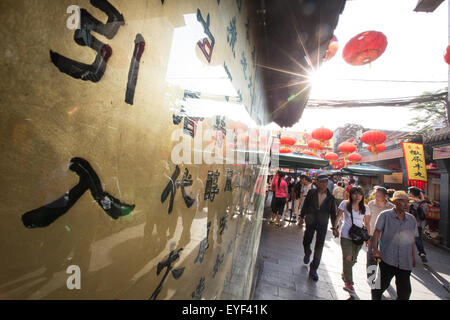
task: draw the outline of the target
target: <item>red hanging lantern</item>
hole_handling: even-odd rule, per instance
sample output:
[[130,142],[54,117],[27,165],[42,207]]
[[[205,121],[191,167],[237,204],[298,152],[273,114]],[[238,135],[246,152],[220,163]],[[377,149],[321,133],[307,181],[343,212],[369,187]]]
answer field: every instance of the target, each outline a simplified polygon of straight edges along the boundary
[[[382,144],[386,139],[386,134],[383,132],[375,130],[370,130],[366,132],[361,136],[361,141],[366,144],[367,144],[371,147],[370,151],[377,155],[376,146]],[[382,148],[384,147],[380,147],[378,148]]]
[[331,59],[335,55],[338,50],[338,41],[335,35],[334,34],[329,44],[329,46],[325,56],[324,61],[327,61]]
[[444,55],[444,59],[446,63],[450,65],[450,45],[448,45],[446,50],[446,54]]
[[333,166],[335,170],[339,170],[343,168],[344,166],[345,168],[345,165],[344,160],[340,159],[336,160],[338,161],[334,161]]
[[375,60],[383,54],[387,46],[387,38],[383,33],[375,31],[368,31],[360,33],[347,42],[344,48],[343,53],[343,57],[346,62],[352,65],[363,65],[371,62]]
[[303,153],[303,154],[312,156],[316,156],[316,154],[309,150],[305,150],[301,152]]
[[323,146],[319,141],[315,140],[311,140],[308,144],[308,146],[311,150],[312,148],[315,155],[317,152],[317,150],[322,150],[323,148]]
[[325,159],[329,161],[331,166],[333,163],[333,161],[337,160],[339,158],[337,154],[332,152],[325,154]]
[[372,145],[368,145],[367,147],[368,151],[373,152],[376,157],[377,155],[377,154],[386,150],[386,145],[382,143],[383,144],[377,144],[374,146]]
[[330,140],[333,136],[333,131],[332,131],[329,129],[321,127],[322,128],[320,128],[313,130],[311,135],[313,139],[319,140],[322,147],[324,146],[324,141]]
[[349,153],[355,152],[356,150],[356,146],[349,142],[343,142],[338,146],[338,150],[343,153],[344,153],[344,166],[346,166],[346,159]]
[[292,151],[290,148],[286,147],[282,148],[279,150],[279,153],[291,153]]
[[348,160],[352,162],[352,163],[356,163],[362,160],[362,156],[360,154],[356,153],[353,153],[348,156]]
[[347,142],[343,142],[338,146],[338,150],[343,153],[344,153],[347,158],[347,156],[348,154],[356,151],[356,146],[354,144]]
[[383,132],[375,130],[370,130],[366,132],[361,136],[361,141],[362,141],[367,144],[371,145],[375,145],[383,143],[386,139],[386,134]]
[[280,144],[287,145],[291,146],[295,144],[296,140],[293,138],[289,136],[284,136],[280,138]]
[[296,140],[292,137],[288,136],[284,136],[280,138],[280,145],[282,145],[281,150],[280,148],[280,153],[290,153],[293,151],[288,147],[294,145]]

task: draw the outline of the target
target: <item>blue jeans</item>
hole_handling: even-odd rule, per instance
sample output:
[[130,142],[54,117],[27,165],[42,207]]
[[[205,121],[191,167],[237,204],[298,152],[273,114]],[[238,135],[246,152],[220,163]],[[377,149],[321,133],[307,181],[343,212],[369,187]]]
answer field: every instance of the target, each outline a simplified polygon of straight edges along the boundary
[[419,236],[415,238],[415,243],[418,250],[419,254],[425,254],[425,252],[422,239],[422,227],[418,227],[418,230]]

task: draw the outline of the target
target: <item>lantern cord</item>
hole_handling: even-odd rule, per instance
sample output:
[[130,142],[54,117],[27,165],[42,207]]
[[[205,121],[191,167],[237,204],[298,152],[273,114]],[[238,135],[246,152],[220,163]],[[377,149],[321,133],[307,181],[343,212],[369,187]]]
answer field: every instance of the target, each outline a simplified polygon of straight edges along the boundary
[[305,108],[312,109],[316,109],[323,108],[327,109],[332,108],[344,108],[367,107],[411,107],[422,103],[439,101],[443,102],[447,102],[448,96],[448,92],[441,92],[443,93],[425,95],[410,97],[397,98],[377,99],[355,100],[326,100],[310,99],[307,104]]

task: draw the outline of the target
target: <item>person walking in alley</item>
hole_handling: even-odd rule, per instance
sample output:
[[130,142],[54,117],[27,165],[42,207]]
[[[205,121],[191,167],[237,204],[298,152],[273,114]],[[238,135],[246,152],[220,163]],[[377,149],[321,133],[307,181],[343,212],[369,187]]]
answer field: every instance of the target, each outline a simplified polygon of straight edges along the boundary
[[426,256],[422,238],[422,231],[425,226],[426,222],[425,218],[427,210],[427,205],[425,200],[424,200],[420,189],[416,187],[409,187],[409,196],[411,201],[409,211],[416,219],[418,227],[418,235],[415,240],[415,241],[419,256],[424,263],[428,262]]
[[[305,255],[303,260],[305,264],[309,263],[312,252],[310,247],[315,233],[316,235],[316,240],[314,250],[314,255],[313,260],[310,265],[309,277],[314,281],[318,281],[319,277],[317,272],[320,262],[324,244],[327,231],[328,222],[330,218],[333,226],[335,225],[336,219],[336,203],[335,199],[328,189],[328,177],[325,175],[320,175],[316,177],[318,189],[310,189],[306,196],[301,212],[301,220],[305,219],[306,227],[303,239],[303,243]],[[340,236],[336,229],[333,229],[333,233],[335,237]]]
[[295,178],[288,176],[286,180],[286,181],[288,185],[288,193],[287,198],[286,209],[284,215],[284,219],[282,220],[287,220],[286,216],[287,217],[291,218],[293,213],[294,207],[294,194]]
[[279,227],[280,225],[280,221],[284,211],[285,206],[287,202],[288,196],[288,187],[287,183],[284,178],[283,180],[282,174],[280,171],[278,174],[278,178],[275,184],[274,194],[275,196],[275,211],[277,215],[277,219],[276,220],[275,225]]
[[372,240],[372,256],[375,258],[381,258],[379,265],[380,271],[379,278],[376,282],[375,288],[371,290],[372,296],[372,300],[381,300],[384,291],[388,288],[394,275],[396,279],[397,295],[397,300],[409,300],[411,293],[410,273],[415,266],[415,239],[418,233],[417,224],[415,217],[407,212],[409,208],[409,198],[405,191],[396,191],[392,198],[395,208],[381,212],[376,222],[375,229]]
[[294,201],[293,214],[294,220],[297,220],[299,213],[301,198],[301,193],[302,187],[301,178],[297,176],[296,181],[293,190]]
[[279,170],[275,176],[273,177],[271,185],[272,194],[272,198],[271,203],[272,214],[270,222],[271,224],[275,222],[276,217],[277,213],[276,203],[275,198],[276,200],[275,192],[276,194],[276,187],[280,171],[279,173]]
[[367,278],[374,278],[373,274],[376,270],[377,262],[372,256],[372,239],[375,228],[375,224],[378,217],[381,212],[387,210],[393,209],[394,205],[388,201],[387,189],[383,187],[378,187],[375,189],[374,200],[369,201],[368,205],[370,212],[370,222],[368,230],[369,231],[370,239],[368,243],[367,260]]
[[[305,202],[306,197],[310,189],[311,190],[313,188],[312,179],[309,177],[305,175],[302,175],[300,181],[302,185],[301,190],[300,199],[299,210],[299,214],[300,214],[302,209]],[[298,224],[300,228],[302,228],[304,223],[302,219],[299,219],[299,220]]]
[[333,229],[336,230],[343,212],[344,214],[344,223],[342,229],[340,241],[341,245],[343,262],[343,269],[342,278],[345,283],[345,285],[343,289],[352,294],[355,294],[355,290],[353,286],[353,278],[352,267],[356,264],[358,254],[364,242],[363,240],[354,240],[351,235],[350,229],[355,227],[369,229],[370,217],[370,210],[364,203],[364,193],[362,187],[356,186],[358,187],[352,187],[349,191],[349,200],[342,201],[339,207],[335,224],[333,224]]
[[344,194],[345,190],[343,187],[343,183],[342,182],[338,182],[337,185],[336,189],[335,187],[332,193],[336,200],[336,203],[339,208],[339,204],[340,205],[344,198]]
[[349,192],[351,188],[355,185],[356,181],[352,178],[349,180],[349,184],[346,186],[344,194],[344,199],[347,200],[349,199]]

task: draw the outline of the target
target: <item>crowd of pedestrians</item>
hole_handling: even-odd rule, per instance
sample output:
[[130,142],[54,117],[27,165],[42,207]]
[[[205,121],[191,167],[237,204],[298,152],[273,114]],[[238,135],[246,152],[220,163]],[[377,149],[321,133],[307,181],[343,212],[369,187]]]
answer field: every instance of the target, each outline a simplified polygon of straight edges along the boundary
[[[304,174],[298,177],[285,176],[279,171],[272,181],[271,186],[274,196],[272,200],[272,218],[269,222],[280,228],[287,216],[301,228],[305,228],[303,238],[304,264],[309,265],[309,277],[314,281],[320,280],[317,271],[319,267],[329,223],[334,237],[339,238],[342,252],[342,279],[344,283],[343,289],[352,295],[356,294],[353,281],[353,267],[356,263],[358,255],[363,246],[367,246],[367,279],[372,291],[372,299],[377,300],[381,299],[383,292],[388,288],[393,277],[396,278],[397,295],[399,300],[408,300],[411,292],[410,274],[416,263],[416,253],[425,264],[427,259],[422,240],[422,233],[424,229],[427,204],[422,191],[416,187],[409,187],[408,193],[378,186],[373,187],[367,198],[362,187],[358,186],[354,179],[345,180],[323,174],[312,178]],[[314,251],[310,248],[315,236]]]

